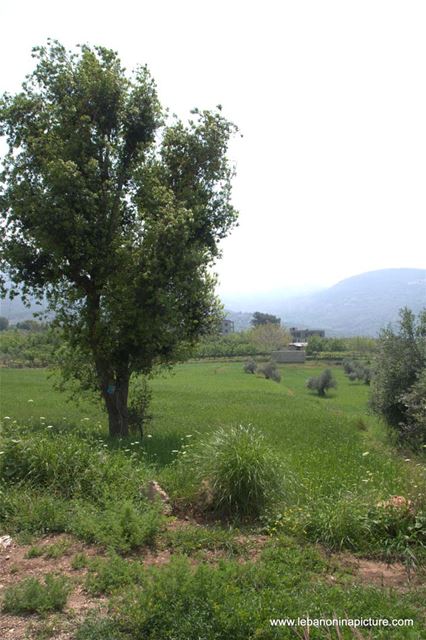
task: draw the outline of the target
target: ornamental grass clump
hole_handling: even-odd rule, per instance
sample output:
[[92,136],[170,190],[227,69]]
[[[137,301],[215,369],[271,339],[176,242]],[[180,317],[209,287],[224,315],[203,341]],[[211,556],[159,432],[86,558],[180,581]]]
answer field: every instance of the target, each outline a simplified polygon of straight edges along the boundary
[[246,518],[250,519],[257,518],[268,505],[277,501],[282,493],[282,468],[280,462],[265,441],[263,434],[250,425],[248,426],[239,425],[231,427],[218,429],[209,439],[202,441],[190,455],[189,460],[198,473],[200,482],[203,487],[203,506],[228,517]]

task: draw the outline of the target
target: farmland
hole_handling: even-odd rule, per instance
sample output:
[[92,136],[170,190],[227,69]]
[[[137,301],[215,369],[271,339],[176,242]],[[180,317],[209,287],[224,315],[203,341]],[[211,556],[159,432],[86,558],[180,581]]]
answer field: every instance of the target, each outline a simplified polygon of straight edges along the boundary
[[[117,443],[108,440],[105,414],[93,402],[66,402],[64,396],[52,388],[52,381],[45,369],[2,369],[2,448],[10,459],[3,462],[2,529],[19,542],[20,573],[35,565],[37,577],[47,572],[49,560],[23,559],[28,550],[38,547],[42,558],[46,545],[56,544],[66,536],[64,570],[73,590],[80,589],[94,610],[109,598],[111,609],[88,619],[76,633],[85,615],[57,614],[59,628],[82,640],[106,638],[255,638],[296,637],[288,628],[272,629],[268,619],[288,615],[414,618],[413,629],[374,630],[373,637],[422,638],[424,539],[425,466],[422,460],[392,448],[384,425],[367,411],[368,385],[347,380],[340,367],[332,367],[338,386],[322,399],[305,388],[306,379],[324,369],[316,364],[282,366],[280,384],[243,373],[241,362],[196,362],[177,366],[173,372],[153,379],[152,417],[142,441],[137,433]],[[251,424],[280,462],[283,493],[271,502],[260,520],[253,522],[200,517],[193,505],[196,477],[185,459],[197,445],[219,429]],[[163,517],[137,499],[138,485],[155,478],[170,496],[175,515]],[[416,513],[404,516],[378,506],[396,495],[404,497]],[[134,520],[134,531],[110,531],[120,519]],[[70,567],[76,556],[86,558],[78,570]],[[36,617],[32,622],[38,630],[49,623]],[[313,631],[310,637],[328,637],[323,630]],[[16,579],[10,576],[1,583],[15,585]],[[148,615],[143,607],[155,601]],[[343,638],[354,636],[343,629]],[[126,504],[127,516],[119,510]]]

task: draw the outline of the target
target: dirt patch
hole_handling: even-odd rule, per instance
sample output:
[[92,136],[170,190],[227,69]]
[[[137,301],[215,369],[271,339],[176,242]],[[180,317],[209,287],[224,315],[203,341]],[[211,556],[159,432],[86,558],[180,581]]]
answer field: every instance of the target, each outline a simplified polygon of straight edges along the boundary
[[[420,583],[420,579],[415,570],[409,569],[401,563],[395,563],[389,564],[385,562],[355,557],[349,554],[336,554],[332,559],[336,561],[335,570],[341,568],[353,575],[355,581],[364,584],[385,588],[393,588],[402,591],[412,589],[416,584]],[[332,575],[330,577],[331,581],[336,581],[336,577]]]
[[89,557],[103,555],[98,549],[78,542],[66,535],[45,536],[36,542],[36,546],[45,551],[52,544],[62,542],[65,550],[63,555],[58,558],[46,558],[42,556],[31,558],[25,558],[31,546],[19,546],[14,541],[10,547],[0,552],[0,603],[6,588],[26,578],[33,577],[41,580],[47,573],[66,575],[74,586],[63,613],[50,615],[43,618],[37,615],[18,616],[2,613],[0,617],[0,640],[30,640],[42,631],[49,631],[48,636],[54,640],[67,640],[72,638],[76,627],[84,618],[89,610],[106,608],[106,599],[90,597],[83,589],[82,582],[87,571],[85,568],[79,569],[73,569],[71,563],[75,554],[82,551]]

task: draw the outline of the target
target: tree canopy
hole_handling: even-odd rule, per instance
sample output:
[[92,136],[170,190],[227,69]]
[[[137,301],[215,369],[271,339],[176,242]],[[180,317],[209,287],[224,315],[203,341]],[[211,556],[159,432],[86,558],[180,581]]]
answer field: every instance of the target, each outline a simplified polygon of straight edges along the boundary
[[194,111],[188,123],[167,116],[158,99],[156,87],[146,67],[139,67],[131,76],[125,72],[116,53],[103,47],[82,46],[70,53],[58,41],[32,50],[37,64],[16,95],[3,95],[0,104],[0,133],[8,143],[0,184],[1,223],[8,228],[2,242],[2,270],[13,282],[9,293],[27,295],[45,296],[69,346],[63,374],[100,391],[108,411],[111,435],[125,435],[128,429],[127,404],[130,375],[136,372],[148,373],[158,364],[176,362],[184,347],[212,329],[219,307],[210,268],[219,255],[218,242],[227,235],[237,220],[230,198],[233,172],[226,155],[229,139],[237,128],[223,117],[220,107],[213,111]]
[[251,321],[252,327],[256,327],[260,325],[270,324],[281,325],[281,319],[277,316],[271,314],[259,312],[255,312]]

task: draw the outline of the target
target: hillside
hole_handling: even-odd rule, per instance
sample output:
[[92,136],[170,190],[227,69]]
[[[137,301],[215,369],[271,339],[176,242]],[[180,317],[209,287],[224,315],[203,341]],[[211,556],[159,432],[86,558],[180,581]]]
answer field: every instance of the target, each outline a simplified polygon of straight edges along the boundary
[[386,269],[360,274],[346,279],[323,291],[299,298],[284,300],[276,312],[280,314],[286,324],[308,327],[323,328],[330,334],[341,335],[376,335],[381,328],[389,323],[397,322],[399,308],[406,306],[418,313],[421,308],[426,306],[426,269]]

